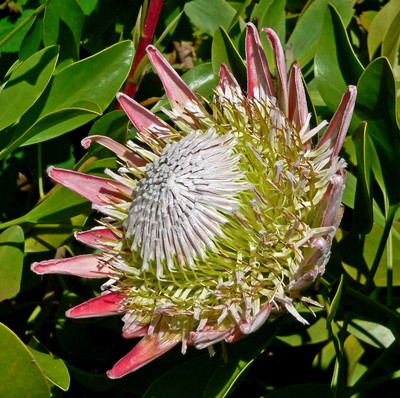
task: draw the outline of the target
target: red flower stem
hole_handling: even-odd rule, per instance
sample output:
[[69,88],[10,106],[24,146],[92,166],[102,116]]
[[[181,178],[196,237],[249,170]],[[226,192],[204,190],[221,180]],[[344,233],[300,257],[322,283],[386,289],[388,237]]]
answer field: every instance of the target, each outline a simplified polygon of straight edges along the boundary
[[153,38],[164,0],[150,0],[149,3],[145,19],[143,33],[140,38],[133,61],[131,69],[127,81],[123,90],[125,94],[134,99],[134,97],[138,88],[138,83],[132,79],[138,66],[141,61],[146,54],[146,47],[152,43]]

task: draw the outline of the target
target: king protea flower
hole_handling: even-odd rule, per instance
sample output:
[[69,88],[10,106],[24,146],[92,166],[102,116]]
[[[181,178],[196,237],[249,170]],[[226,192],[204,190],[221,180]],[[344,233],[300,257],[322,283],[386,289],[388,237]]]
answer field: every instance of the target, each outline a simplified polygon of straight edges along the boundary
[[72,171],[50,167],[48,171],[50,177],[92,202],[93,208],[105,215],[99,226],[76,234],[76,239],[97,250],[95,253],[34,263],[31,268],[38,274],[58,273],[90,278],[107,278],[101,295],[68,310],[66,314],[70,319],[123,314],[123,338],[143,337],[107,374],[111,378],[119,378],[141,367],[180,343],[184,354],[188,346],[212,349],[212,345],[223,340],[230,343],[259,329],[270,316],[286,310],[302,323],[308,323],[295,308],[295,302],[313,303],[301,294],[323,273],[330,254],[331,245],[342,215],[341,199],[345,181],[345,162],[338,155],[348,128],[356,98],[356,87],[349,86],[330,124],[324,122],[310,129],[310,119],[300,69],[295,63],[291,68],[288,79],[283,50],[275,31],[263,28],[275,54],[276,80],[272,79],[256,28],[248,23],[246,39],[247,90],[243,91],[227,67],[221,66],[219,83],[212,102],[197,98],[153,45],[147,48],[148,55],[164,86],[172,110],[163,110],[171,121],[171,126],[121,92],[116,98],[138,131],[137,137],[147,149],[129,141],[125,146],[104,136],[93,135],[83,140],[84,148],[95,142],[113,150],[123,165],[115,172],[106,169],[107,179]]

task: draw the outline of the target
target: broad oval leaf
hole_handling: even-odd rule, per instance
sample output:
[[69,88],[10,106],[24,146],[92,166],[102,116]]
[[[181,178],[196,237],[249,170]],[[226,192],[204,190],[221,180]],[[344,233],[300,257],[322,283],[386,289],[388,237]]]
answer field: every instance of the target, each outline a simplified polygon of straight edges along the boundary
[[67,391],[69,387],[70,381],[68,370],[62,359],[58,358],[54,356],[41,344],[34,338],[30,342],[27,347],[35,359],[38,365],[44,374],[50,382],[58,387],[64,391]]
[[5,299],[14,297],[19,292],[21,280],[24,255],[24,234],[22,228],[18,226],[12,226],[0,234],[0,301]]
[[49,82],[55,68],[58,57],[58,46],[51,46],[43,49],[33,55],[23,62],[14,70],[5,86],[0,93],[0,107],[1,111],[0,124],[0,130],[2,130],[18,120],[38,99],[45,89]]
[[0,396],[10,398],[45,398],[50,397],[50,391],[46,378],[40,369],[35,359],[27,348],[17,335],[0,322]]
[[[54,138],[61,134],[81,126],[89,121],[104,111],[113,99],[128,75],[133,55],[133,46],[131,41],[123,41],[81,61],[72,64],[65,68],[53,77],[45,91],[32,108],[23,116],[13,132],[18,141],[8,143],[7,148],[0,152],[0,157],[4,156],[29,139],[31,144]],[[65,114],[62,120],[57,118],[46,124],[47,129],[53,128],[40,135],[40,130],[27,132],[44,117],[51,117],[61,111],[68,112],[69,108],[72,111],[78,109],[80,114],[75,122],[69,121],[69,117]],[[58,129],[59,123],[63,123],[64,129]]]

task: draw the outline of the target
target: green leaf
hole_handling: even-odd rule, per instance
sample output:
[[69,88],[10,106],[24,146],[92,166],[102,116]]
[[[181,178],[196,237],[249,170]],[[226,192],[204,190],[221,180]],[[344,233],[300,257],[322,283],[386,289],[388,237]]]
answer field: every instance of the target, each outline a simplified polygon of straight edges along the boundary
[[355,113],[360,120],[365,120],[368,124],[367,131],[375,147],[378,159],[373,166],[373,170],[376,178],[381,175],[377,180],[384,195],[388,197],[390,206],[400,202],[400,184],[394,184],[393,181],[400,181],[400,134],[400,130],[398,125],[396,111],[397,107],[396,100],[396,84],[391,67],[387,59],[382,57],[375,60],[367,66],[358,83],[358,94],[355,109]]
[[337,11],[331,6],[329,6],[329,12],[325,13],[324,23],[320,38],[319,43],[314,62],[314,69],[316,82],[319,92],[330,110],[334,112],[349,84],[355,85],[363,72],[363,68],[356,56],[351,46],[345,27],[341,18]]
[[344,351],[347,362],[347,368],[348,366],[347,375],[347,384],[351,386],[356,382],[359,376],[360,366],[359,362],[361,358],[365,351],[363,347],[356,337],[352,335],[347,337],[344,343]]
[[212,63],[214,74],[218,76],[221,64],[225,63],[237,80],[240,86],[245,89],[247,80],[246,73],[246,66],[238,51],[235,47],[227,32],[221,27],[215,32],[212,44]]
[[377,348],[387,348],[395,341],[395,337],[390,329],[380,324],[364,320],[358,319],[352,319],[349,323],[347,329],[350,333],[362,341]]
[[122,41],[84,60],[70,65],[54,76],[45,91],[40,98],[30,110],[24,114],[20,121],[11,131],[16,140],[3,144],[4,149],[0,153],[0,157],[7,155],[20,145],[27,141],[31,144],[41,142],[53,138],[78,127],[88,122],[106,109],[125,80],[129,72],[132,59],[133,50],[131,41]]
[[43,14],[39,14],[35,19],[34,22],[29,29],[23,40],[19,49],[19,57],[21,60],[25,60],[41,49],[42,45],[43,27]]
[[[365,284],[366,277],[369,273],[375,258],[384,230],[383,226],[374,221],[372,229],[369,234],[363,238],[362,243],[357,240],[348,242],[349,246],[346,252],[346,256],[343,260],[343,266],[349,276],[361,284]],[[373,280],[375,286],[380,287],[387,287],[387,254],[385,250],[381,259]],[[400,222],[394,221],[392,226],[393,264],[400,264]],[[395,266],[393,269],[393,286],[400,286],[400,268]],[[382,225],[385,222],[383,218]]]
[[[0,18],[0,51],[4,53],[5,52],[11,53],[14,52],[18,52],[22,41],[33,21],[36,16],[36,11],[31,9],[24,9],[16,21],[11,18],[6,18],[4,17]],[[41,9],[43,7],[38,7]]]
[[20,339],[9,329],[0,322],[0,396],[7,398],[43,398],[50,397],[50,390],[46,378],[42,372],[35,359]]
[[348,25],[354,12],[353,7],[356,1],[340,0],[320,0],[309,2],[309,6],[304,8],[304,10],[300,17],[288,42],[288,46],[293,49],[292,56],[292,61],[297,60],[300,66],[303,67],[311,61],[315,54],[319,45],[319,39],[324,23],[323,15],[328,11],[328,3],[333,5],[337,10],[346,26]]
[[44,374],[50,382],[58,387],[64,391],[66,391],[69,389],[70,379],[67,367],[61,359],[54,356],[40,343],[34,338],[30,342],[27,347],[35,359],[38,365]]
[[[190,398],[205,398],[210,397],[221,398],[227,396],[235,383],[246,371],[256,357],[264,351],[274,338],[280,326],[280,322],[277,319],[272,322],[269,322],[261,329],[255,333],[233,344],[226,345],[227,361],[223,361],[219,352],[211,358],[206,354],[202,354],[190,359],[166,372],[155,381],[149,388],[143,398],[158,397],[178,397],[187,395],[187,391],[191,392]],[[171,384],[169,380],[180,380],[180,382]],[[165,395],[167,385],[169,386],[168,395]],[[196,388],[192,389],[195,384]]]
[[400,0],[391,0],[380,10],[373,20],[367,38],[368,51],[370,59],[372,59],[378,48],[384,40],[387,33],[389,29],[397,28],[393,25],[393,21],[397,18],[400,13]]
[[396,17],[391,24],[384,38],[382,45],[382,55],[387,57],[389,61],[394,69],[398,62],[398,56],[400,41],[400,8]]
[[14,70],[5,86],[0,93],[0,107],[1,111],[0,124],[0,130],[2,130],[16,121],[36,102],[48,84],[55,68],[58,56],[58,49],[55,45],[44,49],[36,53],[23,62]]
[[375,159],[375,152],[372,143],[367,133],[367,125],[364,121],[359,127],[352,136],[354,145],[355,145],[357,157],[357,184],[356,188],[354,210],[352,230],[357,233],[367,234],[371,231],[373,224],[373,214],[371,185],[372,169],[372,165]]
[[[6,223],[0,224],[0,229],[6,228],[12,225],[24,223],[41,224],[57,224],[61,223],[65,226],[73,226],[70,219],[79,215],[89,214],[90,204],[87,200],[58,184],[50,191],[40,203],[29,212],[20,218],[12,220]],[[104,176],[103,172],[105,168],[115,168],[115,159],[104,159],[98,160],[91,158],[78,170],[87,173]],[[78,224],[74,228],[80,228],[83,226]]]
[[78,60],[79,56],[80,42],[83,25],[85,16],[81,8],[75,0],[51,0],[45,12],[43,23],[43,41],[46,46],[54,44],[60,45],[60,61],[58,67],[60,70],[60,65],[63,67],[72,62]]
[[[272,29],[276,32],[282,43],[285,43],[286,39],[286,11],[285,13],[286,0],[279,0],[277,1],[271,1],[269,6],[263,15],[258,25],[260,29],[261,28],[267,27]],[[267,35],[261,33],[261,40]],[[270,47],[269,43],[267,47]]]
[[20,288],[22,273],[24,254],[24,234],[22,229],[18,226],[12,226],[0,234],[0,301],[14,297],[19,292]]
[[194,25],[198,27],[211,36],[213,36],[214,32],[220,27],[228,29],[232,21],[236,14],[235,9],[229,5],[226,1],[220,0],[214,0],[211,2],[208,0],[194,0],[185,4],[184,11]]

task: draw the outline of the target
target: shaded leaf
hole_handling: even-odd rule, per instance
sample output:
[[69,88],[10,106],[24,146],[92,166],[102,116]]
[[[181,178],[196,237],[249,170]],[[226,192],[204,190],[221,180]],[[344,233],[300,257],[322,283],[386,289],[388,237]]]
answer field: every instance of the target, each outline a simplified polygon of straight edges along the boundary
[[[400,185],[392,182],[400,180],[400,158],[398,155],[400,152],[400,130],[397,123],[396,108],[396,86],[392,70],[386,58],[381,57],[377,59],[367,66],[358,83],[358,94],[355,108],[355,112],[359,119],[364,120],[368,123],[367,130],[368,134],[371,138],[377,152],[378,160],[373,166],[373,170],[376,178],[384,195],[388,197],[389,204],[395,204],[400,202]],[[380,174],[383,176],[379,179]]]
[[319,398],[323,397],[327,398],[332,397],[329,385],[326,384],[310,383],[308,384],[300,384],[287,387],[280,388],[265,395],[265,398],[285,398],[289,397],[304,398]]
[[357,183],[355,196],[355,200],[353,221],[352,230],[357,233],[362,233],[366,234],[371,231],[373,224],[373,211],[372,202],[371,181],[372,165],[375,159],[375,152],[373,146],[367,133],[367,127],[366,123],[362,123],[352,136],[357,155]]

